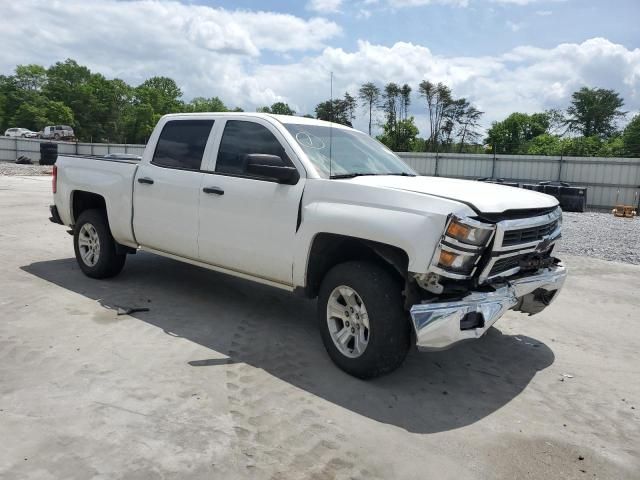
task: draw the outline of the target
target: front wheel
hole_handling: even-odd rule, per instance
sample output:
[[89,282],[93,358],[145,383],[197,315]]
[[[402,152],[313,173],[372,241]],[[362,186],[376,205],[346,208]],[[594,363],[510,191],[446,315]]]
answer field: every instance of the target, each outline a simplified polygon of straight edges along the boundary
[[392,371],[399,367],[407,355],[410,343],[410,325],[403,304],[400,282],[386,270],[373,263],[356,261],[337,265],[327,273],[322,283],[318,299],[318,318],[323,341],[329,355],[336,365],[349,374],[364,379],[376,377]]
[[126,255],[117,253],[116,248],[116,243],[111,234],[105,212],[101,210],[93,209],[82,212],[75,226],[74,235],[74,247],[76,259],[83,273],[89,277],[99,279],[112,277],[118,274],[124,266]]

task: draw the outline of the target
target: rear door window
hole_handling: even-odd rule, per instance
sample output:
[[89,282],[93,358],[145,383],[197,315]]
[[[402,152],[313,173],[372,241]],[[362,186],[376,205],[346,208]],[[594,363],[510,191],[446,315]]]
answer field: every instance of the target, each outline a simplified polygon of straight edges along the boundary
[[228,120],[225,126],[218,153],[215,170],[216,172],[240,175],[246,175],[247,154],[267,154],[279,156],[286,165],[293,166],[288,157],[283,147],[276,137],[264,126],[255,122],[234,120]]
[[160,135],[151,164],[164,167],[189,170],[200,170],[204,151],[215,120],[174,120],[166,123]]

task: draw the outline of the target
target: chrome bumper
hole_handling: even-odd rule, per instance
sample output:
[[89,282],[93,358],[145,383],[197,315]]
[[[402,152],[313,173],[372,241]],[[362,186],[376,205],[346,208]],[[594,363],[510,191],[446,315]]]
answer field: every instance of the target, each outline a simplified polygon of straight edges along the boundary
[[[496,290],[489,292],[472,292],[462,300],[451,302],[417,304],[411,308],[410,313],[416,336],[416,343],[419,350],[434,351],[448,348],[462,341],[480,338],[507,310],[512,309],[533,315],[540,312],[553,301],[562,287],[566,276],[566,269],[562,263],[557,264],[537,274],[512,280],[496,286]],[[466,319],[473,328],[463,329],[462,323]]]

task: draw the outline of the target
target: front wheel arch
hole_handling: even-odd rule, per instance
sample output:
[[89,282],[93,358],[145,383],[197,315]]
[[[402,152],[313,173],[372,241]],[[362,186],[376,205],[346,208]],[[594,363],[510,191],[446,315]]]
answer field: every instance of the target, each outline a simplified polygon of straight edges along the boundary
[[409,256],[403,249],[392,245],[356,237],[322,232],[314,236],[309,252],[305,277],[304,295],[310,298],[317,297],[324,276],[336,265],[349,261],[366,261],[377,264],[403,283],[408,277]]

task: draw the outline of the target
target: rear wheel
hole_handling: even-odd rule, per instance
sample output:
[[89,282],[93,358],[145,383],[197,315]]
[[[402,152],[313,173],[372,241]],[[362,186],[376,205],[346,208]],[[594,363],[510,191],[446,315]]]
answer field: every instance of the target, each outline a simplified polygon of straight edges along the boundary
[[376,377],[392,371],[401,365],[409,351],[410,327],[403,305],[400,282],[384,269],[373,263],[354,261],[338,265],[328,272],[321,285],[318,301],[318,319],[325,348],[335,364],[348,373],[363,379]]
[[102,210],[93,209],[82,212],[75,226],[74,235],[74,247],[76,259],[81,269],[87,276],[100,279],[112,277],[121,272],[126,259],[126,254],[120,254],[116,252],[116,243],[111,234],[106,217],[106,213]]

